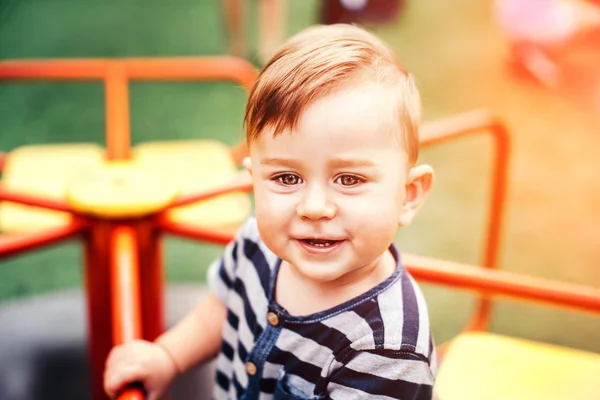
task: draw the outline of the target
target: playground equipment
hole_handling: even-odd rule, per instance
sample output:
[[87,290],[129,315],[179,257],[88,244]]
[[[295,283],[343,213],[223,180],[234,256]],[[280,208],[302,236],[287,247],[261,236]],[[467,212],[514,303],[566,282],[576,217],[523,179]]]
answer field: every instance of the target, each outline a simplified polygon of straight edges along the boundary
[[597,50],[600,43],[600,5],[599,1],[581,0],[540,0],[524,2],[517,0],[495,0],[493,8],[494,18],[507,40],[507,69],[516,76],[524,78],[561,95],[596,114],[600,108],[600,77],[598,73],[600,61]]
[[380,24],[393,21],[403,10],[406,2],[403,0],[331,0],[321,3],[321,22],[325,24],[346,23],[355,23],[363,25]]
[[[12,256],[74,237],[81,238],[84,248],[89,350],[93,399],[104,399],[101,380],[105,357],[112,346],[136,338],[154,339],[162,332],[164,285],[161,245],[162,235],[167,233],[223,245],[232,239],[236,228],[250,211],[247,195],[241,194],[251,190],[249,175],[236,169],[246,152],[244,144],[231,148],[214,141],[146,143],[130,148],[128,85],[129,80],[231,80],[248,89],[256,77],[255,69],[243,60],[227,57],[220,58],[0,61],[0,80],[100,80],[104,82],[106,92],[106,149],[88,145],[35,146],[18,149],[0,158],[4,174],[0,188],[0,258]],[[496,398],[533,399],[530,382],[508,381],[520,378],[511,373],[513,360],[534,360],[565,369],[565,360],[570,371],[599,370],[600,355],[553,348],[485,333],[491,310],[491,298],[498,295],[537,301],[600,313],[600,290],[579,285],[566,284],[496,270],[508,170],[509,143],[507,131],[501,121],[486,111],[475,111],[424,125],[421,145],[427,146],[473,134],[492,134],[495,150],[488,223],[481,267],[404,254],[403,260],[414,277],[422,281],[480,292],[480,300],[468,328],[454,340],[440,346],[443,361],[439,372],[437,392],[440,400]],[[507,357],[496,365],[485,365],[495,371],[473,383],[472,376],[464,374],[474,357],[484,358],[499,351]],[[567,398],[587,398],[572,394],[575,389],[588,394],[600,389],[596,380],[574,374],[554,380],[571,389]],[[143,388],[133,385],[119,396],[120,400],[140,400],[144,398]],[[535,386],[537,398],[553,399],[557,392],[546,395],[545,386]],[[490,379],[502,368],[505,372],[501,381]],[[522,397],[502,395],[511,387]],[[41,166],[53,167],[48,176],[42,173]],[[166,171],[170,180],[155,179]],[[184,158],[186,169],[180,168]]]

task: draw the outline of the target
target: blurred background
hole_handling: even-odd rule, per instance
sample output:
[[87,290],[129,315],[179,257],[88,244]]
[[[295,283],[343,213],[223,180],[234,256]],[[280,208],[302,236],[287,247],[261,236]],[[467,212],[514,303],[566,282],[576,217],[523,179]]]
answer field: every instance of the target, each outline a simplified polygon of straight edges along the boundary
[[[494,15],[492,2],[477,0],[449,0],[441,2],[425,1],[400,1],[394,14],[366,26],[390,44],[415,77],[422,92],[425,122],[479,108],[488,108],[506,122],[512,137],[508,201],[504,221],[500,263],[501,269],[600,287],[600,182],[598,178],[600,139],[600,61],[584,46],[564,59],[571,78],[560,85],[550,85],[515,69],[509,61],[510,40]],[[70,0],[0,0],[0,59],[33,58],[218,55],[231,51],[220,1],[216,0],[93,0],[85,2]],[[467,263],[479,263],[484,238],[492,151],[490,138],[482,135],[425,149],[420,159],[436,168],[436,188],[414,224],[400,232],[397,241],[402,251]],[[0,83],[0,151],[6,152],[25,144],[79,142],[104,143],[104,91],[100,83]],[[131,117],[133,142],[214,137],[230,145],[243,139],[242,124],[245,96],[241,88],[229,83],[177,84],[131,84]],[[70,243],[0,262],[0,306],[38,295],[82,286],[82,261],[79,243]],[[580,314],[520,303],[499,302],[490,330],[499,333],[600,352],[600,319]],[[474,302],[470,294],[424,285],[436,341],[442,342],[457,334],[469,318]],[[169,282],[204,282],[207,264],[220,254],[220,247],[169,238],[165,249]],[[323,21],[323,4],[317,0],[288,0],[285,12],[285,35]],[[259,67],[262,55],[258,49],[258,9],[256,0],[246,2],[247,56]]]

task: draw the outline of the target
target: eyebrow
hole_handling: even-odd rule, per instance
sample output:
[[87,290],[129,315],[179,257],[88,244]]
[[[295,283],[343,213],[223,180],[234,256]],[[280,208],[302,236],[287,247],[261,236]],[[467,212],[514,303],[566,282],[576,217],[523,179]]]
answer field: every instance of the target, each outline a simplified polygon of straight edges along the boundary
[[341,167],[372,167],[377,164],[371,159],[367,158],[336,158],[331,160],[330,164],[334,167],[340,168]]
[[260,165],[275,166],[273,165],[280,166],[299,167],[301,163],[297,161],[292,159],[280,158],[267,158],[260,161]]
[[[336,158],[331,160],[329,164],[333,167],[339,168],[348,167],[372,167],[377,164],[372,160],[367,158]],[[282,158],[267,158],[260,161],[260,164],[269,166],[270,165],[287,166],[295,168],[299,167],[302,163],[298,161],[292,159]]]

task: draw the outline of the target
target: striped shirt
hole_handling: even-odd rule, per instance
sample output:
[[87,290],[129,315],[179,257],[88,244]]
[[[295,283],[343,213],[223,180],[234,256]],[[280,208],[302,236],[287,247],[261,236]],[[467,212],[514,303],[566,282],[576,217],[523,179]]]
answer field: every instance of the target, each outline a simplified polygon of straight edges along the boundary
[[217,373],[213,399],[380,399],[431,399],[436,364],[434,346],[424,297],[412,278],[399,262],[399,255],[394,245],[389,248],[398,263],[394,274],[367,292],[336,307],[307,316],[292,316],[274,300],[275,281],[281,262],[265,245],[260,238],[255,218],[251,216],[234,241],[227,246],[222,257],[213,264],[209,271],[209,283],[213,292],[224,302],[228,310],[220,353],[217,359]]

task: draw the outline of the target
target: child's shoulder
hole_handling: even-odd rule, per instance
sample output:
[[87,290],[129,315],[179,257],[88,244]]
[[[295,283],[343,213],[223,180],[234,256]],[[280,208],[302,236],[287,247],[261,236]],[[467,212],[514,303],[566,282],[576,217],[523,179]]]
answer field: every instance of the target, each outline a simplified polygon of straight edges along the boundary
[[389,285],[368,297],[347,311],[332,318],[330,323],[345,328],[346,336],[350,340],[349,346],[352,350],[371,351],[384,351],[413,352],[429,358],[432,344],[427,306],[419,288],[400,262],[395,277]]
[[255,242],[260,242],[262,241],[259,233],[257,221],[255,215],[250,215],[244,222],[239,230],[236,238],[239,242],[240,239],[246,239],[251,240]]
[[234,240],[230,245],[229,255],[230,263],[237,272],[241,271],[256,270],[262,280],[268,281],[270,275],[280,260],[265,244],[260,235],[256,218],[252,214],[244,223],[239,230]]

